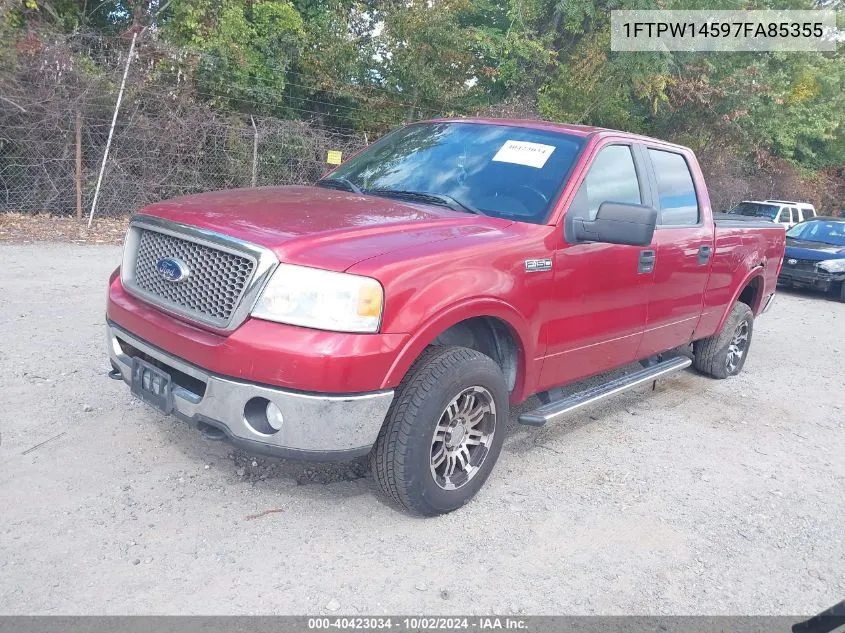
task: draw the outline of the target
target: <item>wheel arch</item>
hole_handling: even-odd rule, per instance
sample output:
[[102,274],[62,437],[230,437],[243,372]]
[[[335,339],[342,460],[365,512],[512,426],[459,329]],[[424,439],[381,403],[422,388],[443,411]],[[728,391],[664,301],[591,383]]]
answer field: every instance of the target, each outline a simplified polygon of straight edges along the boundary
[[471,301],[451,306],[449,310],[429,318],[410,338],[394,361],[384,381],[383,388],[391,388],[399,384],[416,359],[431,345],[457,345],[474,349],[492,358],[502,369],[512,400],[518,402],[525,399],[526,386],[533,377],[532,367],[529,361],[534,350],[528,344],[530,333],[528,322],[514,309],[506,303],[493,299]]
[[764,268],[761,264],[753,268],[746,276],[741,283],[737,285],[737,289],[725,309],[716,331],[720,332],[723,328],[728,318],[735,303],[738,301],[748,304],[754,315],[759,314],[762,304],[765,283],[763,275]]

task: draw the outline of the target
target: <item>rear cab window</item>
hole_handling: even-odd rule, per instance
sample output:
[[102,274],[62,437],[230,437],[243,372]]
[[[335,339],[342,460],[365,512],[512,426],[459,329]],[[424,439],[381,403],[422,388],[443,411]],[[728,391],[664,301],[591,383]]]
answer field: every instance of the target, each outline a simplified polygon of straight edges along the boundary
[[700,218],[699,203],[690,168],[684,156],[675,152],[649,148],[648,152],[653,168],[656,180],[658,199],[658,224],[664,226],[689,226],[698,225]]

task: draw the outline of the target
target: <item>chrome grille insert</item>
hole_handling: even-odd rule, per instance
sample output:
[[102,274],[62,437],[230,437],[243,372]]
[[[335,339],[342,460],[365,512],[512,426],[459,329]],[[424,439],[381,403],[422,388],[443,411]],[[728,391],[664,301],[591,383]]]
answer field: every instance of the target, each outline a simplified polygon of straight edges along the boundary
[[[198,313],[210,320],[228,322],[254,270],[255,262],[251,259],[172,236],[142,228],[135,268],[135,282],[140,289],[190,311]],[[165,258],[177,258],[185,263],[189,271],[188,277],[182,281],[168,281],[158,271],[156,263]]]
[[[261,289],[277,263],[275,256],[267,249],[222,235],[152,217],[140,216],[132,222],[126,239],[122,272],[123,286],[132,294],[170,313],[222,331],[233,330],[245,320]],[[161,274],[158,263],[164,260],[177,261],[187,274],[182,280],[170,280]]]

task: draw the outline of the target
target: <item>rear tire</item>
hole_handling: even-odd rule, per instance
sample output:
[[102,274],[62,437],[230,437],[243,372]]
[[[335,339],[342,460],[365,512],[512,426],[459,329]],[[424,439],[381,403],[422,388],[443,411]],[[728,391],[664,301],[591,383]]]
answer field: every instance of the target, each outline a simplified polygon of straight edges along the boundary
[[712,336],[694,343],[694,367],[701,372],[718,379],[723,379],[741,372],[748,355],[752,339],[754,318],[751,307],[738,301],[733,307],[722,331]]
[[409,511],[426,516],[434,516],[450,512],[464,505],[480,490],[493,468],[501,450],[508,420],[508,391],[500,368],[491,358],[471,349],[454,346],[428,348],[413,365],[399,387],[370,456],[370,463],[373,476],[382,492]]
[[839,290],[837,297],[839,301],[845,303],[845,281],[844,281],[840,283]]

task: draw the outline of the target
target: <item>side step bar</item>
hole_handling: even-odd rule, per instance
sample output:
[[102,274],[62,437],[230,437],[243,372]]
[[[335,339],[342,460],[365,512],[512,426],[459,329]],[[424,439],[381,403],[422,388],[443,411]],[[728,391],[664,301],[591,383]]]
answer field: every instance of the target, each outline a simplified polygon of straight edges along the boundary
[[684,369],[692,364],[692,360],[687,357],[674,357],[630,373],[608,382],[571,395],[563,399],[551,402],[534,410],[520,415],[518,419],[519,423],[534,426],[540,426],[557,419],[572,411],[594,403],[642,384],[650,382],[662,376]]

